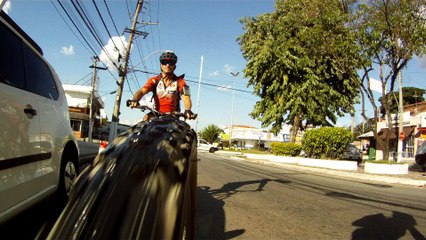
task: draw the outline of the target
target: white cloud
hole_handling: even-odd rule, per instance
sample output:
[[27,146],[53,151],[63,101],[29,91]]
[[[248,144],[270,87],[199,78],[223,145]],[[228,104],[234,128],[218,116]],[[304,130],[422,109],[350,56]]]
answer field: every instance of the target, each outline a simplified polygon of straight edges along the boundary
[[226,92],[231,91],[233,87],[229,85],[227,86],[221,86],[216,88],[217,90]]
[[100,61],[101,61],[111,69],[116,69],[112,61],[116,62],[117,63],[119,59],[119,53],[121,56],[120,61],[123,61],[127,44],[125,37],[126,36],[113,36],[110,40],[109,38],[107,45],[104,46],[105,52],[103,49],[99,57]]
[[224,69],[224,71],[228,74],[234,71],[234,67],[228,64],[225,64]]
[[6,14],[10,14],[9,13],[12,9],[11,1],[6,0],[6,1],[3,6],[2,9]]
[[209,74],[209,76],[219,76],[220,74],[218,70],[215,71]]
[[75,48],[71,45],[68,46],[70,47],[62,47],[61,52],[63,54],[67,56],[70,56],[75,54],[74,49]]

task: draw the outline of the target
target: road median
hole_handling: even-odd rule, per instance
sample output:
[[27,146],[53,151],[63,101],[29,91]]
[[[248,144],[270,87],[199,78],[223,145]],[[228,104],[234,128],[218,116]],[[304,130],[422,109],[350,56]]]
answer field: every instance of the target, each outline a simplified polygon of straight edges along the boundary
[[[362,168],[361,170],[355,161],[335,160],[328,160],[304,158],[300,157],[278,156],[270,154],[258,154],[229,152],[221,151],[220,154],[225,154],[234,156],[236,158],[266,164],[284,167],[299,171],[314,173],[331,175],[331,176],[348,178],[365,181],[375,181],[383,183],[404,185],[409,186],[426,187],[426,176],[418,174],[414,177],[411,174],[397,175],[375,174],[365,173]],[[418,175],[425,177],[419,179]]]

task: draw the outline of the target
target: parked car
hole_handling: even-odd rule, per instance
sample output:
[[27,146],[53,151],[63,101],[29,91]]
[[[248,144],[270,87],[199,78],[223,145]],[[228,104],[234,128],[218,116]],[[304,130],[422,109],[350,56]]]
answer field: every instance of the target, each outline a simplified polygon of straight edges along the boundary
[[362,160],[362,157],[363,155],[361,150],[354,145],[355,144],[349,143],[344,150],[344,152],[343,159],[350,160],[356,160],[359,164]]
[[64,91],[56,73],[44,58],[41,48],[5,13],[0,11],[0,134],[0,223],[9,219],[33,205],[55,193],[60,201],[65,200],[78,173],[78,147],[70,126],[68,106]]
[[197,143],[198,150],[203,150],[211,152],[209,153],[215,153],[213,152],[218,151],[218,147],[216,147],[205,140],[203,139],[198,139],[198,145]]
[[426,172],[426,142],[425,140],[418,148],[415,157],[415,162],[420,166],[421,166],[423,171]]

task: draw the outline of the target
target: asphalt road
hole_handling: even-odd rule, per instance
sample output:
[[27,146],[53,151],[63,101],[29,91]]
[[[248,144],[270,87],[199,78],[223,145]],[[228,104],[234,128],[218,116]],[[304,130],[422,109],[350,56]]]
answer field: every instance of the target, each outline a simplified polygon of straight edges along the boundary
[[[336,178],[287,169],[283,167],[266,165],[242,160],[234,160],[226,156],[204,152],[199,154],[197,200],[196,239],[212,239],[216,240],[237,239],[426,239],[426,189],[420,188],[397,186]],[[61,211],[61,207],[49,200],[41,203],[6,225],[0,226],[0,239],[44,239]]]
[[77,141],[80,153],[79,155],[80,163],[80,170],[84,169],[84,167],[88,164],[92,163],[92,162],[94,158],[97,154],[99,150],[99,143],[97,143],[91,142],[93,143],[82,141]]
[[197,239],[351,239],[425,239],[426,233],[426,189],[382,184],[373,184],[367,181],[357,181],[305,173],[276,166],[265,165],[241,160],[232,160],[228,157],[209,153],[199,153],[198,176]]

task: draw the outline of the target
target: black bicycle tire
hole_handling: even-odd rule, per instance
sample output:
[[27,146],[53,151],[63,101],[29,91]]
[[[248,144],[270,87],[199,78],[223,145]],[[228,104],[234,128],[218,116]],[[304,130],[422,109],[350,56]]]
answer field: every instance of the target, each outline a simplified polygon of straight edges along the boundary
[[180,239],[193,239],[195,222],[196,163],[197,159],[196,134],[188,124],[175,118],[164,116],[136,125],[121,135],[102,153],[96,157],[94,165],[85,169],[79,177],[70,196],[70,200],[49,235],[48,239]]

